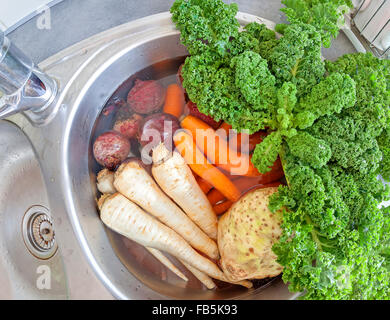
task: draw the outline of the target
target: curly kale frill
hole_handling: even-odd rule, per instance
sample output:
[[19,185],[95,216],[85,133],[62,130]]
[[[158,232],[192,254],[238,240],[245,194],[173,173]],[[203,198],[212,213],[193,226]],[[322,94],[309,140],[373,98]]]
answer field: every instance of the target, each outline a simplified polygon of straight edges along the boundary
[[321,39],[315,28],[309,25],[301,24],[295,24],[286,28],[284,35],[270,53],[269,60],[271,68],[278,82],[279,86],[287,81],[292,82],[298,87],[298,95],[300,96],[306,93],[323,78],[325,71],[325,65],[321,58]]
[[323,116],[341,112],[343,110],[354,106],[356,102],[356,88],[355,81],[348,75],[336,72],[331,74],[317,85],[313,87],[310,93],[300,99],[297,109],[298,114],[297,119],[298,126],[301,130],[311,126],[315,120]]
[[231,60],[231,66],[235,73],[235,84],[247,102],[256,110],[266,110],[271,108],[275,103],[276,98],[275,91],[275,78],[268,69],[268,65],[266,60],[262,58],[259,54],[252,51],[247,51],[235,57]]
[[353,6],[350,0],[282,0],[282,3],[286,6],[280,10],[285,13],[288,21],[293,24],[296,23],[304,23],[313,26],[321,36],[322,42],[325,47],[330,47],[331,42],[331,38],[337,36],[340,28],[344,25],[344,14],[350,10]]
[[378,142],[379,148],[382,154],[382,161],[380,162],[378,171],[386,181],[390,181],[390,129],[386,129],[388,130],[383,131],[381,135],[378,138]]
[[187,48],[191,55],[195,55],[203,53],[206,51],[213,51],[223,56],[227,53],[227,45],[231,37],[238,37],[238,32],[239,24],[235,17],[238,10],[237,4],[226,5],[220,0],[176,0],[171,8],[172,19],[181,33],[181,41]]

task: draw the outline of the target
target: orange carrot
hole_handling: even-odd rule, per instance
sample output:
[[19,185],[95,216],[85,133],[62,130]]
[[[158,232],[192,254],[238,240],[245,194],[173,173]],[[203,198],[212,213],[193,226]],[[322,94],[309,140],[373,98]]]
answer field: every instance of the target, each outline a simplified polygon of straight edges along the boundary
[[167,87],[165,103],[163,110],[164,112],[172,115],[178,118],[182,115],[184,107],[185,102],[183,89],[177,84],[172,84]]
[[198,176],[196,176],[196,180],[199,186],[203,192],[207,195],[207,194],[213,187],[210,183]]
[[228,210],[230,209],[230,208],[233,204],[233,202],[227,200],[227,201],[221,203],[214,206],[213,205],[214,212],[218,215],[220,215],[224,213]]
[[233,127],[225,122],[223,122],[219,128],[220,129],[224,130],[226,133],[227,139],[229,136],[229,130],[233,129],[231,128]]
[[177,131],[173,139],[176,147],[187,163],[196,174],[208,182],[223,193],[229,200],[236,201],[240,198],[240,192],[230,180],[219,170],[209,162],[198,148],[195,143],[192,136],[188,133],[184,131]]
[[220,202],[227,199],[226,198],[219,190],[215,189],[212,189],[207,195],[208,201],[209,199],[210,204],[214,206],[215,205],[219,202]]
[[228,143],[216,133],[217,132],[200,119],[194,117],[189,115],[182,120],[181,125],[184,128],[190,131],[192,135],[196,140],[198,146],[212,163],[234,175],[251,176],[258,176],[261,174],[252,163],[249,155],[238,152],[229,147]]
[[[233,181],[234,185],[240,190],[241,194],[243,194],[251,190],[260,188],[275,187],[279,186],[280,182],[277,181],[283,176],[283,171],[281,175],[278,179],[273,180],[273,182],[261,182],[261,177],[254,177],[256,178],[248,177],[240,177]],[[212,189],[207,195],[207,199],[208,197],[210,203],[214,206],[218,203],[227,199],[218,189]]]

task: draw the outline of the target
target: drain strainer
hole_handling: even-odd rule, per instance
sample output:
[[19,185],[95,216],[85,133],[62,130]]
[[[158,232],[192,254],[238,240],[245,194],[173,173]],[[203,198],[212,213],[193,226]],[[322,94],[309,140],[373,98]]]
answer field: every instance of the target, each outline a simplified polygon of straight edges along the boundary
[[51,218],[48,209],[42,206],[32,206],[25,214],[22,225],[23,238],[27,248],[33,255],[40,259],[48,259],[56,253],[57,248],[57,244],[55,240],[55,233],[52,219]]

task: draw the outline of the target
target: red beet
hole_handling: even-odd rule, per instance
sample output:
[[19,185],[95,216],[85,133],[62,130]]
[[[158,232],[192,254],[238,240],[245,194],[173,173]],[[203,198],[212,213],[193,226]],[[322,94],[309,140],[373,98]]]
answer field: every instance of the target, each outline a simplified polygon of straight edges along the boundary
[[200,119],[206,123],[214,129],[218,129],[222,122],[223,121],[217,122],[211,117],[204,114],[200,112],[196,104],[191,101],[190,100],[187,104],[187,107],[189,111],[190,115],[191,115]]
[[144,81],[137,79],[134,86],[128,94],[127,101],[130,107],[134,112],[142,114],[149,114],[158,111],[163,105],[165,98],[165,91],[164,87],[154,80]]
[[171,146],[172,141],[174,133],[180,128],[179,122],[177,118],[169,114],[163,113],[157,113],[149,116],[145,119],[143,124],[139,132],[139,140],[141,145],[144,146],[149,145],[151,148],[157,146],[161,142],[167,143],[168,146]]
[[104,166],[110,170],[114,170],[118,166],[126,159],[130,151],[131,145],[128,139],[119,133],[112,131],[108,131],[99,136],[95,141],[93,147],[93,153],[96,160],[100,165]]
[[115,123],[113,129],[115,131],[120,133],[127,138],[130,139],[134,138],[137,134],[142,122],[143,118],[142,116],[134,113],[129,118],[125,119],[118,118]]

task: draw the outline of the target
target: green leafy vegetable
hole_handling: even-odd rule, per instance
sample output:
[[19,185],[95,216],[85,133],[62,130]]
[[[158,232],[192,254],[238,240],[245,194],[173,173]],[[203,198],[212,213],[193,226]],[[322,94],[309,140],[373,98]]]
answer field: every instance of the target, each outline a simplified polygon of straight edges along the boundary
[[202,53],[206,51],[214,51],[222,55],[226,54],[227,47],[230,37],[237,37],[239,24],[235,18],[238,9],[236,4],[226,5],[221,5],[220,1],[210,0],[176,0],[171,9],[172,18],[181,32],[181,41],[187,48],[190,54],[194,55]]
[[343,14],[353,7],[350,0],[282,0],[282,2],[286,7],[280,10],[287,15],[287,20],[291,23],[302,23],[312,25],[317,31],[321,35],[322,41],[325,47],[330,47],[331,37],[336,37],[340,28],[344,23],[344,19]]
[[382,133],[378,138],[378,142],[379,148],[382,153],[382,160],[379,167],[379,172],[386,181],[390,181],[390,129],[386,129]]
[[[294,291],[305,291],[304,299],[390,299],[390,262],[389,235],[390,221],[388,208],[378,208],[381,201],[389,199],[389,191],[376,176],[378,172],[388,179],[389,167],[389,98],[389,79],[387,63],[370,55],[354,54],[345,56],[334,62],[327,62],[327,68],[330,72],[335,71],[345,72],[356,81],[356,102],[352,107],[342,108],[340,112],[322,117],[304,131],[310,134],[306,139],[307,143],[287,140],[288,144],[283,146],[282,156],[288,187],[281,187],[279,193],[274,196],[271,202],[272,209],[285,207],[282,240],[273,248],[284,268],[283,279],[290,284],[290,289]],[[310,147],[312,138],[321,140],[330,147],[331,153],[324,156]],[[322,159],[328,163],[324,166],[318,167],[316,159]],[[301,154],[299,150],[305,151],[304,146],[311,151]]]
[[390,191],[376,175],[381,174],[384,179],[390,180],[390,61],[378,59],[371,54],[348,54],[333,62],[321,60],[321,47],[330,45],[331,37],[336,37],[343,17],[342,13],[351,3],[347,0],[282,0],[289,24],[278,25],[276,30],[284,35],[280,39],[263,25],[251,22],[241,32],[236,18],[237,6],[225,4],[222,0],[176,0],[171,10],[173,19],[181,33],[181,39],[191,54],[186,60],[183,70],[184,86],[190,99],[197,104],[200,111],[218,120],[224,120],[238,131],[248,129],[250,133],[266,129],[270,132],[253,152],[252,161],[261,172],[267,172],[280,155],[288,186],[281,186],[270,202],[270,210],[283,209],[282,238],[273,248],[278,257],[278,263],[284,267],[283,278],[292,292],[302,292],[303,299],[390,299],[390,208],[379,207],[381,202],[389,199]]
[[272,70],[280,85],[287,81],[293,82],[298,87],[298,96],[306,93],[323,78],[325,71],[324,63],[321,58],[321,39],[314,27],[304,24],[294,24],[286,28],[284,35],[273,49],[270,55],[269,59]]

